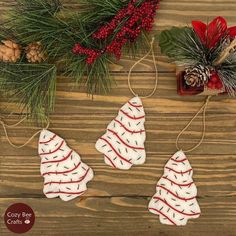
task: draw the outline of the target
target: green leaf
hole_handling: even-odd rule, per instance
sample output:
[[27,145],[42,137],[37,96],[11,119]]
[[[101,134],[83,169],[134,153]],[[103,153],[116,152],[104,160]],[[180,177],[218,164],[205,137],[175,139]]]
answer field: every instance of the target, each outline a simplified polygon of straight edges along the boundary
[[187,27],[181,27],[183,28],[175,27],[174,27],[169,30],[163,30],[159,36],[159,45],[161,49],[161,52],[171,58],[176,58],[176,55],[174,54],[176,46],[178,45],[178,41],[180,41],[184,36],[185,35],[191,32],[192,29]]

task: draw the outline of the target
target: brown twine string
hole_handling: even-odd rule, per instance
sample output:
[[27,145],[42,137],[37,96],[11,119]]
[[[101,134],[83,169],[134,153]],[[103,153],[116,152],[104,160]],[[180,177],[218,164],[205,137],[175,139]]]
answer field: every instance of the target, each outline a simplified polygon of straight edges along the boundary
[[50,125],[50,121],[47,119],[47,123],[46,127],[41,129],[32,135],[25,143],[21,145],[17,145],[12,142],[8,134],[7,128],[8,130],[8,128],[12,128],[16,127],[27,119],[26,115],[25,117],[16,123],[11,125],[6,124],[2,119],[1,117],[0,119],[0,123],[2,126],[7,140],[10,145],[15,148],[18,149],[22,148],[29,144],[37,135],[41,133],[42,130],[47,129],[48,129]]
[[136,62],[134,64],[130,69],[129,71],[128,78],[128,85],[131,92],[134,96],[138,96],[138,94],[132,89],[131,80],[131,75],[134,68],[142,61],[149,56],[150,52],[152,54],[153,64],[154,62],[155,74],[155,83],[153,91],[149,94],[145,96],[140,96],[140,98],[148,98],[152,96],[153,96],[157,89],[158,81],[158,71],[156,63],[155,55],[153,45],[154,47],[154,43],[155,39],[153,36],[151,43],[150,44],[150,49],[147,54],[140,59]]
[[[190,121],[183,129],[178,135],[176,139],[176,146],[177,150],[181,150],[186,153],[192,152],[193,151],[199,147],[203,142],[205,137],[206,131],[206,113],[207,107],[212,96],[208,96],[202,107],[199,110]],[[180,138],[185,131],[190,127],[192,123],[198,116],[202,111],[202,121],[203,125],[202,134],[200,139],[198,143],[191,148],[186,150],[181,149],[179,146],[179,142]]]

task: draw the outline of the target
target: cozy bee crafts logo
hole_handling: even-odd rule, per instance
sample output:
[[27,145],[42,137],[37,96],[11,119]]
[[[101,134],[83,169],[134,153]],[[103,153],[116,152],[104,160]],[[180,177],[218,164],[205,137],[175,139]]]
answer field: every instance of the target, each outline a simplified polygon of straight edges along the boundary
[[21,203],[17,203],[12,205],[6,210],[4,217],[4,220],[7,227],[11,232],[18,233],[25,233],[29,231],[33,226],[35,221],[35,215],[32,209],[32,208],[25,204]]

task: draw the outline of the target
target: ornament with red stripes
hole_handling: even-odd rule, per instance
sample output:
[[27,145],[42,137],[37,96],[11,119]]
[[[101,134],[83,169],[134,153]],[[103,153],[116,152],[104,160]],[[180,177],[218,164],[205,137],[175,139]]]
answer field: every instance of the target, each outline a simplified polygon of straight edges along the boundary
[[156,194],[152,198],[150,202],[148,207],[150,212],[154,214],[159,215],[160,223],[170,225],[182,226],[186,225],[189,219],[194,219],[199,217],[201,212],[199,205],[196,198],[197,196],[197,189],[194,183],[192,178],[193,172],[192,168],[183,151],[179,151],[173,155],[167,163],[164,168],[164,174],[158,182],[156,188]]
[[106,164],[112,167],[124,170],[128,170],[134,165],[140,165],[145,163],[146,158],[146,154],[144,145],[146,138],[146,134],[144,125],[145,121],[145,114],[143,106],[141,101],[139,97],[134,97],[121,108],[118,113],[118,116],[114,119],[111,122],[108,126],[105,134],[101,137],[100,137],[96,143],[96,149],[100,152],[104,154],[104,160]]
[[38,151],[41,158],[41,174],[44,178],[44,187],[43,191],[47,198],[53,198],[60,197],[64,201],[68,201],[80,196],[87,190],[87,183],[92,180],[94,175],[92,169],[84,163],[81,160],[80,156],[68,146],[64,139],[53,133],[47,130],[43,130],[40,135],[39,142]]

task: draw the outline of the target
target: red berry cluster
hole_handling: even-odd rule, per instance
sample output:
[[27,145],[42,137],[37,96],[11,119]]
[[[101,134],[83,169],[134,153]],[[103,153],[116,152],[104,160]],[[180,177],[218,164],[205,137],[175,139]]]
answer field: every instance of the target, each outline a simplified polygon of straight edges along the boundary
[[[140,4],[137,3],[137,0],[131,0],[127,7],[120,10],[114,18],[107,24],[101,27],[98,31],[93,34],[92,38],[99,40],[104,40],[113,34],[118,27],[120,27],[119,32],[115,36],[111,42],[103,50],[98,50],[83,48],[80,44],[76,44],[73,49],[73,54],[82,54],[87,55],[87,64],[93,64],[95,60],[105,52],[114,55],[119,60],[121,55],[122,47],[128,42],[134,42],[143,30],[150,31],[152,27],[156,13],[156,10],[158,6],[159,0],[145,0]],[[127,20],[124,23],[124,19],[129,19]]]
[[[93,38],[98,39],[105,39],[110,35],[112,34],[119,24],[121,24],[121,23],[125,16],[127,16],[127,9],[121,9],[117,14],[111,21],[111,22],[101,27],[98,31],[93,34]],[[129,5],[128,8],[130,5],[129,3]]]
[[217,89],[219,90],[223,88],[223,84],[217,72],[215,71],[213,72],[212,72],[211,76],[207,84],[207,87],[211,89]]
[[128,18],[130,18],[129,19],[124,27],[122,28],[126,30],[126,28],[133,31],[137,26],[136,24],[140,25],[144,30],[146,30],[150,31],[152,28],[152,23],[153,23],[156,10],[158,1],[157,0],[147,1],[143,2],[140,6],[136,6],[137,2],[137,0],[132,0],[128,5],[128,7],[119,11],[117,15],[113,18],[111,22],[105,25],[98,30],[98,31],[93,34],[93,38],[98,39],[105,39],[114,32],[115,29],[122,23],[123,19]]
[[86,60],[87,64],[93,64],[97,57],[99,57],[102,53],[100,51],[92,49],[90,49],[83,47],[79,44],[76,44],[72,50],[73,53],[76,54],[80,54],[87,55],[87,59]]

